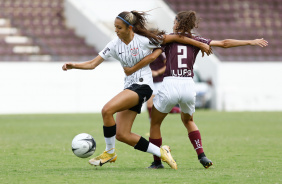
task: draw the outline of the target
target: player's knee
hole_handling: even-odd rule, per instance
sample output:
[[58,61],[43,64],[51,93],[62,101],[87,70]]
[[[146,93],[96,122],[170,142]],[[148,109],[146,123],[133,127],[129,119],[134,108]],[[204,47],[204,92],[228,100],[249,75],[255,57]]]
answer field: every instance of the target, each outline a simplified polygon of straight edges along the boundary
[[189,123],[189,121],[182,120],[183,123],[186,128],[188,127]]
[[159,128],[161,125],[162,121],[151,121],[151,125],[149,125],[153,128]]
[[127,137],[126,139],[127,135],[126,137],[125,134],[118,132],[116,132],[116,139],[121,142],[125,142],[126,144]]
[[182,117],[182,121],[185,127],[187,127],[192,124],[194,123],[192,118],[188,117]]
[[102,109],[101,114],[102,112],[102,117],[105,118],[111,116],[113,116],[114,113],[113,113],[111,108],[107,105],[105,105]]

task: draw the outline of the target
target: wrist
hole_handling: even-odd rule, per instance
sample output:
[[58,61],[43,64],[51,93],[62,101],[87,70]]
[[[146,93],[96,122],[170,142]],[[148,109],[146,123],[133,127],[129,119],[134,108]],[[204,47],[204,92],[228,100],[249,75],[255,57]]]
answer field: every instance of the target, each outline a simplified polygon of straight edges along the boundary
[[201,42],[200,43],[200,47],[198,48],[202,49],[205,49],[205,44]]

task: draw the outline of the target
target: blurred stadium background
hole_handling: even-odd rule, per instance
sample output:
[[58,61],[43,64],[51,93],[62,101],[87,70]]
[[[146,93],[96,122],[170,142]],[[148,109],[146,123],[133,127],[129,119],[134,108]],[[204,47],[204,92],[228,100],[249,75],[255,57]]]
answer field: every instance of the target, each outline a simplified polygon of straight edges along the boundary
[[204,37],[219,40],[228,38],[237,39],[248,39],[264,38],[269,42],[269,46],[265,48],[247,46],[228,49],[214,48],[214,55],[197,59],[197,70],[202,79],[212,85],[210,108],[217,110],[234,111],[282,111],[282,105],[282,28],[282,2],[278,0],[164,0],[144,0],[140,1],[124,0],[101,0],[0,0],[0,114],[19,113],[63,113],[86,112],[99,112],[105,103],[117,93],[123,89],[123,79],[124,75],[122,69],[117,61],[106,61],[94,71],[74,71],[62,72],[61,67],[65,61],[84,61],[94,58],[115,35],[113,23],[114,19],[120,12],[134,10],[147,11],[153,9],[148,17],[149,27],[158,27],[170,33],[176,12],[184,10],[194,10],[202,20],[195,32]]

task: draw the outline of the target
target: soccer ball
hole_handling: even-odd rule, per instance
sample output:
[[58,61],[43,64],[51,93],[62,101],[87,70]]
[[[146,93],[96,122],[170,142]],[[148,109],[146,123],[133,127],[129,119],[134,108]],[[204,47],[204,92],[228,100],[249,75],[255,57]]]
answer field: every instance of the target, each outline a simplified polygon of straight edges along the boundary
[[86,133],[83,133],[76,135],[72,141],[72,150],[75,155],[81,158],[86,158],[90,156],[95,152],[96,148],[96,143],[93,137],[90,135]]

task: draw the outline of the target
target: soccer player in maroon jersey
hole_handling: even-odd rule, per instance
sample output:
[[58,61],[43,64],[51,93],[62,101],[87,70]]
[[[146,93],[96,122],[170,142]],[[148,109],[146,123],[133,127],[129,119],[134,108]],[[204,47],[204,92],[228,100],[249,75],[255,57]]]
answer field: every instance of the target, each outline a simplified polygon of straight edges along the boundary
[[[169,147],[165,146],[159,147],[151,143],[141,136],[131,132],[132,125],[136,117],[141,111],[142,104],[151,97],[152,91],[151,87],[152,81],[152,73],[149,66],[145,66],[139,71],[125,77],[124,90],[111,99],[103,108],[102,111],[104,136],[106,144],[106,149],[102,154],[88,161],[91,165],[100,166],[104,164],[116,161],[117,157],[115,150],[115,141],[116,139],[129,145],[140,151],[147,152],[160,157],[170,165],[173,169],[177,169],[177,165],[171,156]],[[105,60],[112,57],[118,60],[123,67],[128,66],[133,66],[146,56],[152,53],[153,48],[159,48],[161,43],[165,43],[174,41],[185,42],[201,47],[206,53],[210,53],[210,47],[207,45],[189,38],[180,37],[177,35],[163,35],[163,32],[159,32],[155,34],[146,29],[146,23],[145,12],[130,11],[132,12],[121,12],[116,18],[114,24],[117,37],[106,45],[105,49],[98,53],[100,54],[92,60],[80,63],[65,63],[62,68],[63,70],[76,69],[94,69]],[[114,115],[116,113],[116,119],[114,119]]]
[[[196,95],[193,78],[193,66],[195,62],[195,59],[199,51],[199,49],[191,45],[187,45],[176,43],[169,43],[163,46],[163,50],[159,49],[155,50],[152,54],[147,56],[133,67],[131,68],[124,68],[125,72],[127,75],[141,67],[146,65],[151,62],[164,51],[166,55],[166,68],[162,85],[158,93],[154,99],[151,115],[151,119],[150,136],[149,141],[158,146],[162,145],[162,140],[160,127],[162,122],[168,113],[175,104],[179,103],[181,108],[181,119],[187,130],[189,139],[198,155],[198,159],[202,165],[206,168],[210,167],[212,165],[212,161],[207,158],[204,152],[202,145],[201,136],[198,128],[193,120],[193,114],[195,111],[195,99]],[[214,46],[226,48],[249,45],[257,45],[263,47],[268,45],[268,42],[263,39],[247,40],[239,40],[229,39],[218,41],[192,35],[191,30],[197,26],[197,19],[195,11],[182,11],[177,14],[174,23],[174,34],[185,36],[210,45],[210,46]],[[154,156],[154,161],[149,168],[163,168],[163,166],[160,159]]]

